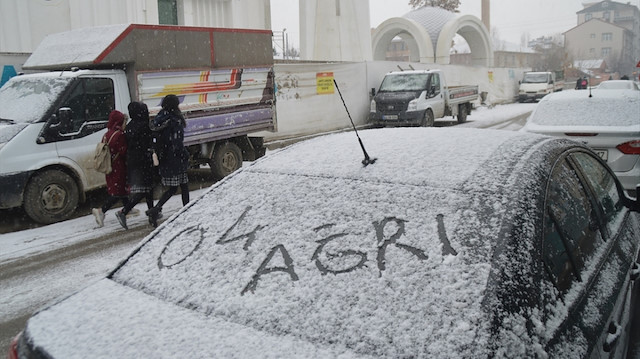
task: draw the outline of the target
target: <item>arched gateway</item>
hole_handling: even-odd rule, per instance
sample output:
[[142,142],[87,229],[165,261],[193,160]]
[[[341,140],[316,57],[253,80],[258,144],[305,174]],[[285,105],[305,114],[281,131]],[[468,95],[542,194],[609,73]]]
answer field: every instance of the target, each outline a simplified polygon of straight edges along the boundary
[[392,18],[385,21],[374,30],[372,37],[373,60],[385,60],[385,56],[388,46],[395,37],[399,37],[407,43],[410,55],[409,60],[413,62],[445,64],[450,64],[450,49],[453,38],[457,33],[466,40],[471,50],[473,65],[485,66],[489,67],[493,66],[493,53],[491,49],[490,36],[488,31],[480,19],[471,15],[458,16],[454,13],[440,8],[428,7],[423,7],[398,18]]

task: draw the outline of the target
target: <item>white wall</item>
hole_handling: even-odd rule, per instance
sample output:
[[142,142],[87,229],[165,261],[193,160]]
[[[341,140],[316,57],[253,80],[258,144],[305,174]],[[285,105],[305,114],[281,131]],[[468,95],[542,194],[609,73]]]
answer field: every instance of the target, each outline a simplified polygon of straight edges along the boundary
[[350,127],[350,120],[336,88],[333,94],[317,94],[316,73],[332,72],[344,99],[351,117],[356,124],[364,124],[369,111],[369,101],[366,82],[366,63],[332,64],[300,64],[276,64],[275,68],[277,91],[276,102],[278,129],[277,133],[267,133],[263,134],[269,139],[276,139],[307,135]]
[[300,0],[299,10],[301,39],[300,44],[301,58],[305,60],[324,61],[367,61],[372,59],[371,38],[371,32],[369,16],[369,0]]
[[32,0],[28,1],[22,0],[0,0],[0,52],[15,53],[28,53],[32,52],[42,39],[50,33],[65,31],[70,29],[70,21],[69,4],[68,0]]
[[503,103],[511,103],[517,95],[518,83],[525,69],[514,69],[459,66],[380,61],[352,63],[276,64],[275,69],[277,89],[276,103],[278,130],[273,133],[260,133],[268,140],[286,139],[290,137],[312,135],[323,132],[346,129],[352,127],[348,115],[337,91],[332,94],[317,94],[316,73],[332,72],[344,99],[350,115],[357,127],[366,124],[371,100],[370,93],[372,87],[377,90],[386,72],[398,70],[398,66],[404,69],[410,69],[409,64],[415,69],[442,69],[449,85],[479,85],[479,91],[487,93],[486,104],[493,105]]
[[[0,53],[31,53],[46,35],[80,28],[113,24],[137,23],[144,24],[155,24],[159,23],[157,0],[0,0]],[[270,0],[180,0],[178,4],[178,24],[192,26],[267,29],[271,29],[270,10]]]

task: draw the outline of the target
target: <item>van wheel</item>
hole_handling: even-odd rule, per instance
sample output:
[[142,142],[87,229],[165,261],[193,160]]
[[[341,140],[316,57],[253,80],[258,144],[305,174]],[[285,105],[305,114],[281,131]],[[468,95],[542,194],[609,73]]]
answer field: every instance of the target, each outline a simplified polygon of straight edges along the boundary
[[231,142],[226,142],[215,149],[212,160],[210,159],[209,163],[213,176],[217,179],[221,179],[235,171],[241,167],[243,161],[242,152],[236,144]]
[[25,190],[24,201],[24,210],[33,220],[39,223],[46,224],[54,223],[68,219],[75,211],[77,207],[79,199],[79,190],[76,183],[72,177],[62,171],[56,170],[48,170],[34,176],[29,182]]
[[458,108],[458,111],[457,120],[459,124],[465,123],[467,118],[468,112],[468,108],[466,104],[460,104]]
[[424,117],[421,123],[422,127],[433,127],[434,125],[434,117],[433,113],[430,109],[426,109]]

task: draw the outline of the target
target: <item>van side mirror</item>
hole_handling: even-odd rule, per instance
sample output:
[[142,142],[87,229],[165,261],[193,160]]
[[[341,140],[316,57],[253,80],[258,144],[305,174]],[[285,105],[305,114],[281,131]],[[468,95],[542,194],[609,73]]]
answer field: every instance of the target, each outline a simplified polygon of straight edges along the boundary
[[435,85],[432,85],[427,89],[426,94],[426,98],[428,99],[436,96],[437,89]]
[[73,111],[68,107],[63,107],[58,110],[57,115],[57,122],[56,127],[60,133],[66,133],[70,132],[73,127],[72,124],[73,115]]

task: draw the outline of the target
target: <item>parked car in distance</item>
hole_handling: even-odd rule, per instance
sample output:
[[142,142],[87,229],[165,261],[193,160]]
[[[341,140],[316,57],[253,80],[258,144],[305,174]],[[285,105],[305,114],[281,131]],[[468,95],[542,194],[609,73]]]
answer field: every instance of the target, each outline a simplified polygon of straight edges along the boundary
[[581,91],[567,91],[550,95],[544,98],[532,113],[522,131],[569,138],[590,146],[608,165],[616,174],[624,187],[632,196],[636,195],[636,188],[640,181],[640,91],[630,90],[604,90],[600,87],[589,92]]
[[600,89],[613,89],[622,90],[626,89],[631,90],[640,90],[638,86],[634,81],[628,80],[607,80],[609,81],[604,81],[599,84],[597,88]]
[[274,152],[232,174],[216,184],[155,230],[107,277],[33,315],[15,343],[18,354],[27,357],[78,358],[91,357],[216,358],[393,358],[606,357],[622,358],[627,347],[630,312],[636,309],[640,223],[637,201],[625,196],[618,180],[602,160],[586,146],[564,139],[510,131],[444,128],[385,128],[335,134],[311,139]]

